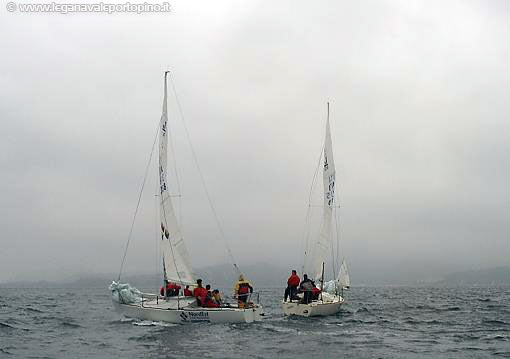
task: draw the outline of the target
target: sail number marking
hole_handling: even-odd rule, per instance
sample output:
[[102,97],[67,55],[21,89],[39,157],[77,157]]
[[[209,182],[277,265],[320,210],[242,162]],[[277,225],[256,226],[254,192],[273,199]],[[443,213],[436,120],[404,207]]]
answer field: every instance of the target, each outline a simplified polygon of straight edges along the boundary
[[325,198],[328,206],[332,206],[334,202],[335,192],[335,174],[333,174],[328,177],[328,189],[325,194]]

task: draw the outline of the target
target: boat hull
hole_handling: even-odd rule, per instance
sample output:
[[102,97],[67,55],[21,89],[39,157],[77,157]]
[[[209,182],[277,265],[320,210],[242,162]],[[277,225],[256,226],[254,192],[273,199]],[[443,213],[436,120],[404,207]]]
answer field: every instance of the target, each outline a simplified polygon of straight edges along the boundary
[[201,307],[177,309],[152,307],[148,307],[137,304],[123,304],[113,301],[113,304],[117,312],[127,317],[143,320],[169,322],[167,323],[184,324],[200,322],[204,323],[249,323],[263,320],[263,310],[261,306],[257,305],[252,308],[241,309],[239,308],[201,308]]
[[339,312],[343,303],[344,303],[344,299],[340,296],[333,295],[329,295],[328,298],[323,298],[323,300],[313,301],[308,304],[303,304],[298,301],[290,302],[282,302],[282,307],[284,314],[289,316],[293,315],[306,317],[323,316],[333,315]]

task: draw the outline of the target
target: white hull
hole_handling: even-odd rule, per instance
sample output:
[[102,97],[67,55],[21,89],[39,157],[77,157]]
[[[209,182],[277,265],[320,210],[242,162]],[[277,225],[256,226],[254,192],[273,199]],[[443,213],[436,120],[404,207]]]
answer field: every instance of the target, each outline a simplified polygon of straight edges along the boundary
[[285,315],[294,315],[306,317],[321,316],[326,316],[335,314],[339,312],[344,301],[342,297],[338,295],[332,295],[327,293],[323,293],[323,300],[312,301],[311,303],[307,304],[302,304],[298,301],[288,302],[282,302],[282,307]]
[[159,321],[180,324],[199,322],[214,323],[249,323],[262,320],[263,310],[259,304],[252,308],[241,309],[237,307],[208,308],[196,307],[174,308],[176,303],[170,304],[161,299],[158,304],[154,301],[150,302],[144,302],[143,307],[140,303],[128,304],[123,304],[113,301],[114,306],[116,311],[127,317],[152,321]]

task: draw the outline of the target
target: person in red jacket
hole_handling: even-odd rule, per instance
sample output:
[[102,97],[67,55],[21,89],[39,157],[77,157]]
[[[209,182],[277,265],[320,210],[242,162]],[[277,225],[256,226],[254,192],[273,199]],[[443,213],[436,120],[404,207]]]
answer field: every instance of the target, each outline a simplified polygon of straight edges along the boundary
[[179,294],[179,292],[181,288],[178,284],[170,282],[166,280],[165,281],[165,285],[161,287],[160,292],[161,296],[171,297],[180,295]]
[[164,281],[164,285],[161,287],[160,292],[161,296],[167,297],[172,295],[171,291],[173,290],[173,286],[172,283],[165,279]]
[[181,288],[181,286],[176,283],[173,283],[171,282],[169,287],[170,291],[169,289],[170,294],[167,295],[169,296],[178,296]]
[[187,284],[183,292],[184,296],[189,297],[193,297],[193,293],[192,292],[189,288],[189,284],[188,286]]
[[288,279],[287,284],[288,284],[286,289],[285,290],[284,299],[285,303],[287,301],[287,297],[290,297],[290,301],[292,301],[296,295],[297,291],[297,289],[300,283],[300,279],[298,275],[297,274],[296,270],[292,270],[291,276]]
[[311,299],[314,300],[318,300],[319,298],[320,292],[321,294],[321,289],[318,288],[314,285],[312,289],[311,295]]
[[165,279],[164,284],[160,289],[160,295],[164,297],[166,294],[166,289],[168,285],[168,283]]
[[209,308],[216,308],[220,306],[214,299],[211,292],[209,291],[208,291],[204,301],[204,305],[202,306]]
[[203,305],[205,301],[205,297],[207,296],[207,290],[203,287],[202,286],[202,281],[201,279],[197,279],[197,286],[193,291],[193,295],[197,300],[197,304],[198,306],[202,306]]

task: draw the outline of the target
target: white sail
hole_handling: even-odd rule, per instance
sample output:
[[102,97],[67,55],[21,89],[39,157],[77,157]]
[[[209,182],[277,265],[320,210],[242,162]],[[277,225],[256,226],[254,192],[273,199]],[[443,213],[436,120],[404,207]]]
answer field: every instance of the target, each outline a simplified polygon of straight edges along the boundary
[[339,287],[342,288],[349,288],[350,286],[350,281],[349,274],[347,268],[347,266],[345,260],[344,260],[341,265],[338,276],[337,281],[339,283]]
[[163,257],[163,266],[165,279],[184,284],[194,284],[194,278],[191,263],[187,249],[175,215],[167,185],[167,147],[168,143],[167,128],[167,73],[165,73],[163,109],[160,122],[159,135],[159,168],[160,190],[160,210],[161,232],[161,245]]
[[317,282],[322,276],[323,264],[327,258],[330,247],[331,237],[331,229],[332,217],[335,195],[335,169],[333,157],[332,144],[329,121],[329,117],[326,126],[326,132],[324,148],[323,180],[324,190],[324,199],[323,222],[319,237],[314,247],[314,251],[311,264],[309,271],[310,277],[315,279]]

